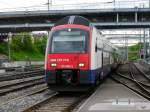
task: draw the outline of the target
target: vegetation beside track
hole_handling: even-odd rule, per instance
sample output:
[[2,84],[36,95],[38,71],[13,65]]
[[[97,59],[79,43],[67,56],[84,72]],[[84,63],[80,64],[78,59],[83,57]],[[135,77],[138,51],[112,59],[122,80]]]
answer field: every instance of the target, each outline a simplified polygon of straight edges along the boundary
[[[34,35],[34,37],[32,36],[28,33],[19,33],[18,35],[12,36],[12,38],[10,42],[11,58],[13,60],[30,60],[28,59],[38,61],[44,60],[45,53],[45,49],[47,38],[47,36],[45,35],[40,36],[36,37]],[[0,56],[1,54],[3,55],[7,55],[8,57],[8,42],[6,41],[2,41],[4,42],[0,42]]]
[[131,46],[128,47],[129,50],[127,51],[131,52],[133,53],[129,53],[129,60],[136,60],[140,58],[139,55],[139,51],[142,47],[142,44],[138,43],[138,44]]
[[[131,46],[128,47],[128,52],[129,52],[128,56],[129,60],[132,60],[130,61],[135,60],[136,60],[140,58],[140,50],[143,49],[143,43],[138,43],[138,44]],[[146,44],[147,49],[148,48],[148,44]],[[125,48],[120,48],[123,49],[125,50]],[[147,56],[146,55],[146,57],[147,57]]]

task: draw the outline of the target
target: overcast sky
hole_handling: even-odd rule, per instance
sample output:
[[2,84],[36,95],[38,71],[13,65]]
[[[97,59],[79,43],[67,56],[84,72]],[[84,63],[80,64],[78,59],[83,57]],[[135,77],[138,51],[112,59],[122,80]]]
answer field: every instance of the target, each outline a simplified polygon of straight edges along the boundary
[[[24,7],[28,6],[37,5],[46,4],[48,2],[48,0],[4,0],[0,0],[0,8],[9,8]],[[52,2],[54,5],[59,4],[69,4],[84,3],[89,3],[100,2],[103,0],[50,0],[49,1],[53,1]],[[104,2],[111,1],[113,0],[104,0],[102,1]]]
[[[12,10],[17,10],[21,9],[21,7],[37,6],[45,6],[46,9],[46,5],[43,4],[46,4],[48,1],[48,0],[4,0],[0,0],[0,12],[11,10],[14,9]],[[114,0],[49,0],[50,1],[52,1],[52,5],[57,6],[55,5],[70,4],[83,4],[88,3],[92,4],[97,3],[94,5],[99,6],[100,6],[100,5],[108,7],[114,5],[112,2],[114,1]],[[146,7],[149,4],[147,4],[149,0],[116,0],[115,1],[116,1],[116,6],[118,6],[122,7],[123,6],[119,4],[121,4],[120,1],[124,3],[121,3],[125,6],[123,7],[130,6],[137,4],[140,4],[140,7],[144,6],[143,5],[144,3]],[[40,8],[41,7],[37,8],[40,9]],[[135,1],[135,3],[133,2]],[[42,7],[41,8],[42,10]]]
[[[45,4],[49,1],[47,0],[0,0],[0,9],[9,8],[25,7],[32,6],[36,6],[40,5]],[[51,3],[54,5],[71,4],[86,3],[103,2],[108,2],[113,0],[48,0],[53,2]]]

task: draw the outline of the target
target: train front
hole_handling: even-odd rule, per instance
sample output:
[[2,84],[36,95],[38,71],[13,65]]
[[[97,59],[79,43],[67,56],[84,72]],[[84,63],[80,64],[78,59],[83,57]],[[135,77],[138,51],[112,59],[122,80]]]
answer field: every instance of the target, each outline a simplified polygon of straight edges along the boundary
[[[45,65],[46,63],[46,81],[50,89],[57,91],[79,91],[87,89],[89,83],[89,79],[90,75],[89,76],[90,60],[90,46],[89,48],[90,42],[90,27],[84,25],[78,24],[73,24],[73,21],[72,24],[68,24],[58,25],[52,28],[51,35],[49,38],[47,46],[47,51]],[[70,17],[68,17],[68,22],[70,19]],[[74,20],[75,22],[75,17]]]

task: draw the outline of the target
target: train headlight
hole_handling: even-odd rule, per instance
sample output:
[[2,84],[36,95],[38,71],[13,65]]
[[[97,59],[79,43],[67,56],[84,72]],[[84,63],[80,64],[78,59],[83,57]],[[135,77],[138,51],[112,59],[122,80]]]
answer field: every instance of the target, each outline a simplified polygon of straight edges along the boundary
[[52,63],[51,65],[52,67],[56,67],[58,65],[56,63]]
[[79,67],[84,67],[84,63],[79,63]]

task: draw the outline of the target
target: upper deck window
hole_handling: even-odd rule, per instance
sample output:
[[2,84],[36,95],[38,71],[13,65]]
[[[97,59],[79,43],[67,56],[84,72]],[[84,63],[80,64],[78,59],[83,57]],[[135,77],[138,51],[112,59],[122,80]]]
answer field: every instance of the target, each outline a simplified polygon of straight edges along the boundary
[[87,43],[89,35],[88,31],[83,30],[79,29],[72,28],[74,29],[66,28],[68,29],[58,30],[54,32],[53,32],[52,36],[51,47],[51,53],[86,53],[87,51]]

